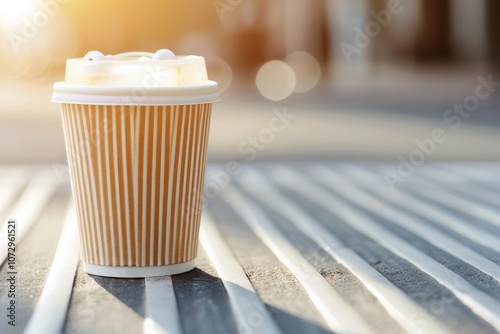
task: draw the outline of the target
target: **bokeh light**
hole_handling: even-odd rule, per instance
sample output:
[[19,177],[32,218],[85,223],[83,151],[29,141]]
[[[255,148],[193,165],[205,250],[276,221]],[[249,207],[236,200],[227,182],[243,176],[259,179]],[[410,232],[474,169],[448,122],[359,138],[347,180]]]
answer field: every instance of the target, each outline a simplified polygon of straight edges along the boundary
[[296,78],[296,86],[294,92],[300,93],[309,91],[315,87],[319,81],[321,76],[321,67],[319,63],[314,56],[306,52],[302,51],[297,51],[292,53],[287,57],[285,61],[293,70],[295,74]]
[[219,86],[219,90],[221,93],[226,91],[230,86],[233,80],[233,71],[231,67],[228,62],[221,58],[216,56],[215,56],[205,58],[207,67],[209,79],[217,82]]
[[296,77],[293,69],[285,62],[277,60],[273,60],[262,65],[257,74],[256,81],[256,85],[261,95],[270,100],[275,101],[280,101],[290,96],[296,88]]

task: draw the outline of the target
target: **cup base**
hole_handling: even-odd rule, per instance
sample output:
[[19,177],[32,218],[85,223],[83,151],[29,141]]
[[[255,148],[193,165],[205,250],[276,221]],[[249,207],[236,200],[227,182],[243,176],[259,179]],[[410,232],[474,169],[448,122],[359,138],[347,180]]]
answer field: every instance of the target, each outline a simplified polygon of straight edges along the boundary
[[151,277],[180,274],[194,269],[195,265],[195,260],[191,260],[191,261],[180,263],[162,266],[129,267],[107,266],[84,263],[84,270],[89,274],[100,276],[120,278],[142,278]]

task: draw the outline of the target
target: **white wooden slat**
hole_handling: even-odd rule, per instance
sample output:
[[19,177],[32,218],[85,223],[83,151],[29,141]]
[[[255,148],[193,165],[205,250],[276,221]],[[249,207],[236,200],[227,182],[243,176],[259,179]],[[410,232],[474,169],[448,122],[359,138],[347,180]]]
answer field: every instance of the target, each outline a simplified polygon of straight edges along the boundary
[[354,179],[360,180],[364,180],[363,186],[370,189],[389,203],[405,208],[405,209],[427,218],[434,223],[450,229],[466,238],[486,247],[500,252],[500,237],[473,224],[457,215],[453,214],[448,210],[443,209],[438,205],[419,199],[415,195],[405,192],[399,191],[396,193],[385,191],[384,185],[377,181],[371,172],[357,166],[352,165],[342,170]]
[[[327,191],[305,179],[299,174],[286,167],[275,167],[272,176],[282,185],[310,199],[334,215],[340,217],[347,223],[361,233],[365,235],[435,279],[442,285],[451,291],[459,300],[470,308],[474,313],[488,322],[499,331],[500,329],[500,303],[489,295],[476,289],[464,279],[412,246],[383,227],[370,217],[354,209],[350,204],[331,192]],[[328,178],[320,177],[319,182],[327,182]]]
[[10,169],[5,171],[0,174],[0,215],[2,215],[4,210],[9,206],[12,202],[25,184],[26,184],[27,174],[25,169]]
[[[445,327],[375,269],[352,250],[343,245],[339,239],[311,217],[311,215],[292,202],[270,185],[270,180],[265,178],[262,174],[252,170],[247,170],[239,179],[243,188],[255,197],[259,197],[265,203],[285,217],[303,233],[313,240],[326,252],[353,273],[378,300],[391,316],[409,333],[444,333],[449,332]],[[426,324],[415,322],[417,315],[419,319],[426,319]]]
[[[35,222],[60,184],[52,171],[45,170],[36,174],[30,181],[27,187],[21,195],[15,206],[8,215],[6,219],[12,219],[16,221],[16,245],[20,245],[19,244]],[[4,262],[7,257],[6,239],[0,240],[0,265]],[[6,234],[8,224],[6,220],[0,228],[0,233]]]
[[350,201],[357,204],[403,228],[409,231],[448,253],[470,264],[500,282],[500,266],[460,243],[439,230],[398,209],[394,206],[389,204],[385,201],[380,200],[375,196],[371,195],[352,185],[345,181],[345,176],[335,173],[330,169],[322,167],[311,168],[312,173],[316,175],[320,175],[322,182]]
[[[478,218],[496,227],[500,227],[500,217],[499,213],[487,206],[465,199],[449,191],[438,188],[431,182],[421,176],[415,175],[411,177],[413,178],[424,187],[415,187],[411,189],[418,193],[432,202],[436,202],[453,209]],[[432,189],[432,191],[428,191],[428,189]]]
[[171,277],[172,276],[164,276],[162,277],[153,277],[145,279],[146,296],[144,328],[144,334],[182,334],[179,311]]
[[72,199],[70,199],[60,239],[49,274],[40,298],[24,332],[26,334],[51,333],[58,333],[62,332],[66,317],[68,307],[72,292],[74,280],[79,260],[79,244],[76,214]]
[[[451,174],[456,177],[455,182],[451,184],[446,185],[458,195],[469,200],[478,199],[500,210],[500,191],[496,192],[494,190],[483,187],[481,182],[476,182],[472,183],[470,182],[464,183],[464,180],[468,180],[467,175],[463,176],[453,171],[446,172],[446,170],[433,168],[429,168],[422,174],[434,181],[438,181],[444,175],[449,175]],[[482,181],[491,185],[494,181],[494,179],[491,179]]]
[[329,326],[336,333],[374,333],[373,329],[366,322],[329,284],[286,238],[265,214],[245,196],[236,190],[231,185],[223,191],[221,195],[226,202],[231,205],[281,262],[286,265],[291,272],[295,275],[306,291],[314,304]]
[[[235,257],[218,230],[210,214],[204,213],[202,217],[200,236],[200,243],[209,257],[221,279],[226,289],[239,331],[242,334],[252,333],[271,334],[281,333],[281,332],[254,289],[243,269]],[[262,320],[257,323],[251,318],[257,313]]]

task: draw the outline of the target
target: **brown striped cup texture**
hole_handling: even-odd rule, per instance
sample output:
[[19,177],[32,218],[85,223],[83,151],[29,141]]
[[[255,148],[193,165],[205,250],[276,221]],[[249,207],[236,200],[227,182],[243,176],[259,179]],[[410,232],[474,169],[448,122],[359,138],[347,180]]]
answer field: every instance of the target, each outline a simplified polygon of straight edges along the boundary
[[79,229],[81,255],[86,273],[114,277],[147,277],[178,274],[194,268],[197,251],[201,214],[208,135],[212,103],[219,101],[218,84],[208,79],[204,58],[199,56],[177,56],[169,50],[163,49],[155,53],[133,52],[105,56],[97,51],[90,51],[84,58],[67,59],[65,81],[55,83],[52,101],[60,104],[73,194]]
[[77,213],[83,262],[95,269],[99,266],[132,267],[165,266],[192,262],[196,257],[197,251],[207,146],[211,108],[211,103],[167,106],[117,106],[70,104],[62,104],[62,114],[72,187]]

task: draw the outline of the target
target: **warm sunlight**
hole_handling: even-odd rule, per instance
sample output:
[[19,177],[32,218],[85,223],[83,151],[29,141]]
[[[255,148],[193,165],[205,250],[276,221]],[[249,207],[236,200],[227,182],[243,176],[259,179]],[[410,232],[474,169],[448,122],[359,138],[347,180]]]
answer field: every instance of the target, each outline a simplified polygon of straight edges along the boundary
[[20,0],[14,1],[4,0],[0,0],[0,24],[3,29],[17,29],[19,25],[23,24],[24,20],[31,20],[35,10],[38,6],[43,6],[43,3],[38,4],[37,0]]

